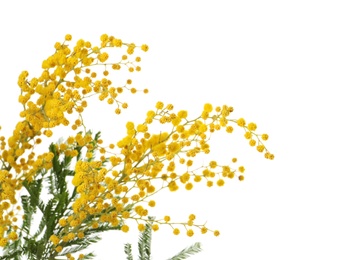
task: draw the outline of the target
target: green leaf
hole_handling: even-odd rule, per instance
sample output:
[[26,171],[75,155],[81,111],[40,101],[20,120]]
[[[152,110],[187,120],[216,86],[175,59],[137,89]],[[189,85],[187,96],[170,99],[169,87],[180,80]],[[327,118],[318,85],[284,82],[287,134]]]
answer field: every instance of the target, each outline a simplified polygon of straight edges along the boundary
[[184,249],[174,256],[167,260],[181,260],[186,259],[192,255],[193,255],[202,251],[201,245],[202,244],[198,242],[196,243],[185,249]]
[[151,254],[151,247],[152,229],[152,219],[151,222],[149,222],[147,223],[144,231],[140,233],[138,244],[139,256],[139,260],[150,260]]
[[127,243],[129,244],[125,244],[124,248],[124,252],[125,252],[127,256],[127,260],[133,260],[132,251],[131,244]]

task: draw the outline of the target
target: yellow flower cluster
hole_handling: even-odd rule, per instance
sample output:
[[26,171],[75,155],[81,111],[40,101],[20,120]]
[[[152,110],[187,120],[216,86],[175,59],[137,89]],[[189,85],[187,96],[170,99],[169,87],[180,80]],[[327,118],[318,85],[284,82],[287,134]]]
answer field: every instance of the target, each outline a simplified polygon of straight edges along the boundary
[[[72,40],[72,36],[67,33],[63,43],[58,42],[54,45],[55,53],[42,62],[42,74],[38,77],[28,78],[29,74],[26,70],[19,75],[17,83],[20,88],[21,93],[18,100],[24,109],[19,113],[23,121],[18,122],[11,137],[7,138],[0,136],[0,160],[2,164],[0,175],[0,226],[5,230],[10,230],[11,218],[7,213],[7,203],[13,204],[17,203],[15,196],[17,190],[21,190],[23,181],[31,182],[42,169],[47,170],[51,168],[52,155],[48,153],[37,156],[32,150],[42,142],[41,136],[51,137],[53,133],[52,128],[59,126],[70,126],[75,131],[81,126],[85,128],[81,114],[87,106],[86,99],[93,95],[97,95],[100,100],[106,100],[108,104],[116,104],[116,114],[121,114],[121,108],[126,109],[128,104],[118,100],[118,96],[125,90],[135,93],[139,91],[129,86],[133,83],[129,78],[124,86],[114,86],[109,78],[109,70],[115,71],[125,67],[131,72],[142,70],[138,63],[142,60],[139,56],[133,57],[132,55],[137,48],[147,52],[148,45],[137,46],[133,43],[125,43],[120,39],[104,34],[100,37],[100,46],[94,46],[89,42],[82,39],[78,40],[75,46],[71,49],[68,42]],[[110,49],[127,47],[126,54],[119,58],[110,59]],[[71,123],[69,118],[72,113],[78,113],[78,118]],[[5,245],[5,234],[0,234],[1,245]],[[147,93],[147,88],[142,92]]]
[[[145,224],[148,220],[148,207],[154,207],[156,203],[149,198],[159,191],[166,188],[175,192],[182,184],[188,191],[193,188],[194,184],[205,180],[207,186],[212,187],[214,183],[218,186],[223,186],[226,179],[231,179],[238,175],[238,180],[244,180],[245,167],[241,166],[234,168],[229,165],[223,165],[211,160],[207,165],[202,165],[196,169],[192,169],[194,158],[200,153],[206,154],[210,153],[210,147],[208,142],[214,132],[230,127],[232,123],[245,129],[258,138],[258,142],[263,146],[259,135],[254,132],[256,128],[253,123],[246,125],[243,119],[239,121],[227,118],[234,109],[225,105],[213,109],[212,104],[205,104],[201,115],[192,120],[188,119],[188,112],[183,110],[173,113],[174,106],[170,104],[166,105],[161,102],[157,102],[154,110],[148,111],[144,122],[140,124],[126,122],[126,136],[119,140],[116,144],[105,147],[98,145],[97,149],[103,151],[100,160],[93,160],[92,155],[87,157],[88,161],[77,161],[75,168],[75,173],[72,183],[80,195],[73,204],[74,215],[70,219],[65,219],[61,225],[77,229],[85,228],[81,231],[86,232],[86,227],[81,226],[84,220],[88,217],[95,220],[96,226],[106,223],[116,226],[121,225],[122,232],[128,232],[130,228],[125,221],[131,218],[135,220],[140,231],[144,230]],[[194,224],[195,216],[191,215],[188,221],[183,223],[170,222],[170,217],[166,216],[162,219],[153,220],[153,231],[159,230],[159,225],[166,224],[171,225],[174,234],[179,234],[180,230],[176,225],[184,225],[187,236],[193,236],[194,232],[192,227],[198,228],[203,235],[208,231],[212,231],[215,235],[219,235],[219,231],[213,231],[202,225]],[[155,123],[167,124],[172,131],[155,134],[149,133],[150,125]],[[231,163],[236,163],[237,159],[233,158]],[[185,169],[180,174],[180,167]],[[94,140],[87,136],[88,141]],[[90,151],[94,147],[88,147]]]
[[[260,152],[264,152],[266,159],[273,159],[274,155],[269,152],[263,142],[268,139],[268,134],[256,134],[257,125],[252,122],[247,124],[244,118],[231,119],[232,107],[225,105],[215,107],[207,102],[199,115],[190,119],[187,110],[174,111],[174,106],[160,101],[156,103],[154,109],[147,112],[142,123],[126,122],[126,135],[115,143],[105,146],[103,140],[95,138],[86,130],[82,115],[87,105],[86,99],[95,94],[100,100],[116,106],[115,113],[120,115],[121,109],[126,109],[128,104],[117,99],[120,94],[127,90],[134,94],[138,91],[131,86],[132,80],[128,79],[123,87],[114,86],[109,77],[110,72],[126,67],[129,72],[140,71],[140,57],[131,58],[137,48],[147,52],[148,45],[137,46],[133,43],[124,43],[120,39],[104,34],[100,37],[100,46],[93,46],[90,42],[80,39],[72,50],[67,42],[73,39],[68,33],[64,42],[55,44],[55,53],[42,62],[43,71],[39,77],[28,80],[28,72],[24,71],[20,74],[18,82],[21,92],[19,99],[24,108],[20,115],[22,119],[16,126],[12,136],[7,139],[0,137],[0,142],[2,167],[0,171],[0,246],[5,246],[9,240],[17,239],[15,228],[11,231],[16,220],[11,205],[16,203],[16,191],[21,189],[23,181],[31,182],[43,170],[51,169],[54,154],[50,152],[37,156],[32,150],[43,141],[41,136],[51,137],[53,133],[52,128],[59,126],[70,126],[74,131],[83,126],[84,131],[68,137],[65,142],[59,143],[56,148],[59,155],[73,158],[75,162],[74,174],[71,181],[76,193],[69,214],[59,219],[57,233],[50,236],[49,240],[55,251],[59,253],[68,242],[77,239],[83,239],[90,230],[109,225],[127,233],[130,228],[128,221],[136,222],[139,231],[144,231],[146,222],[150,221],[148,209],[157,205],[150,197],[164,189],[174,192],[183,187],[187,190],[192,190],[197,183],[205,182],[208,187],[217,186],[224,186],[226,181],[236,176],[240,181],[244,180],[244,167],[231,165],[238,161],[234,157],[229,165],[212,160],[206,164],[193,168],[195,157],[212,152],[209,141],[214,133],[220,131],[232,134],[235,126],[245,130],[245,139]],[[217,237],[220,231],[208,229],[205,225],[197,224],[195,215],[191,214],[186,222],[171,222],[170,215],[160,219],[152,219],[154,232],[158,230],[160,225],[169,225],[177,236],[180,232],[180,227],[184,226],[187,236],[194,236],[194,227],[204,234],[210,231]],[[127,47],[126,53],[118,61],[110,61],[109,49]],[[150,129],[157,123],[166,131],[152,133]],[[69,114],[77,113],[77,117],[73,123],[69,122]],[[86,152],[85,157],[79,157],[79,148],[85,148]],[[95,68],[102,68],[102,77]],[[68,259],[74,259],[73,255],[67,255]]]

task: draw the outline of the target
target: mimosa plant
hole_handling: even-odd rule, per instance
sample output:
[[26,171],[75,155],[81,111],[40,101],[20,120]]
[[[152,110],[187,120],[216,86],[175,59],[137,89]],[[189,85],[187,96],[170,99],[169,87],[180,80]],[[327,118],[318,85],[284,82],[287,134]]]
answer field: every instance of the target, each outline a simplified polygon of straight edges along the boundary
[[[173,105],[158,101],[152,110],[146,111],[146,117],[139,122],[126,122],[126,135],[113,141],[104,142],[98,133],[93,133],[85,127],[83,112],[88,106],[87,100],[95,97],[113,107],[114,112],[118,115],[128,107],[128,103],[121,100],[121,93],[128,92],[134,94],[139,92],[148,93],[148,89],[140,90],[132,87],[132,80],[128,78],[123,86],[115,86],[110,76],[112,72],[125,69],[131,73],[140,71],[140,56],[135,54],[139,51],[149,51],[146,44],[138,46],[133,43],[126,43],[117,38],[103,34],[97,46],[82,39],[78,40],[73,48],[70,47],[72,36],[68,34],[63,41],[54,44],[55,53],[42,62],[42,72],[40,76],[29,78],[29,74],[26,70],[20,74],[17,82],[21,92],[18,100],[23,108],[19,115],[21,119],[16,125],[11,137],[0,136],[0,245],[3,249],[3,255],[0,259],[58,259],[75,259],[74,253],[78,253],[100,239],[99,234],[105,231],[128,232],[132,222],[137,222],[138,231],[142,232],[151,225],[152,231],[157,231],[161,225],[169,225],[176,236],[183,231],[190,237],[197,230],[204,234],[211,231],[217,237],[219,232],[196,222],[195,215],[191,214],[186,222],[172,222],[168,215],[150,220],[148,209],[157,205],[153,197],[161,190],[177,191],[181,186],[190,191],[196,183],[204,182],[209,186],[223,186],[226,179],[244,180],[244,166],[235,166],[236,157],[229,164],[212,160],[193,169],[193,164],[197,154],[210,154],[209,142],[214,132],[232,133],[235,126],[241,128],[250,146],[254,147],[268,159],[273,159],[274,155],[269,152],[264,144],[268,138],[268,134],[257,134],[256,124],[252,122],[247,123],[243,118],[235,119],[231,117],[233,107],[225,105],[215,106],[207,102],[197,116],[190,118],[186,110],[175,111]],[[48,150],[40,154],[36,151],[52,136],[54,128],[64,128],[65,134],[63,141],[51,143]],[[153,133],[148,126],[158,124],[165,130]],[[109,52],[115,48],[127,52],[118,57]],[[94,255],[81,253],[76,259],[90,259]]]

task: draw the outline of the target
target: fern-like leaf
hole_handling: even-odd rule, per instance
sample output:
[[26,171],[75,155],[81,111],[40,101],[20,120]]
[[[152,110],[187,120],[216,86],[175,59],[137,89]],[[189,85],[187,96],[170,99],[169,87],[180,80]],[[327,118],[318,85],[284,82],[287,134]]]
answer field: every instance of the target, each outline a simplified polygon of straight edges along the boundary
[[152,223],[154,222],[148,222],[146,225],[145,230],[140,234],[138,244],[139,256],[139,260],[150,260],[151,253],[151,249],[152,231]]
[[181,260],[186,259],[192,255],[193,255],[202,251],[201,244],[202,243],[197,242],[189,247],[184,249],[174,256],[167,260]]
[[129,244],[125,244],[124,249],[125,254],[127,255],[127,260],[133,260],[132,251],[131,244],[127,243]]

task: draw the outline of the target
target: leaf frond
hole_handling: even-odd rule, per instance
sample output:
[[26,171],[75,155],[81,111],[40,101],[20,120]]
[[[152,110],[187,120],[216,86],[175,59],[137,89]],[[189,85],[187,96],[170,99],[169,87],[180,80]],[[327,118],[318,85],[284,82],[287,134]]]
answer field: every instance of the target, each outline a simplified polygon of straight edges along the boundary
[[198,243],[195,243],[189,247],[184,249],[174,256],[167,260],[181,260],[186,259],[192,255],[193,255],[202,251],[201,243],[197,242]]

